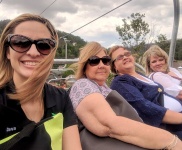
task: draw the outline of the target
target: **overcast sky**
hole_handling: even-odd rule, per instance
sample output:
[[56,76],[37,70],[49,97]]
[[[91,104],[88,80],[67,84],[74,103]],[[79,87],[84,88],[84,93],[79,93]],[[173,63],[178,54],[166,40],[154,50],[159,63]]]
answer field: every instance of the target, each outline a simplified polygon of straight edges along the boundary
[[[77,29],[104,14],[128,1],[126,0],[0,0],[0,20],[8,19],[12,19],[17,16],[23,13],[33,13],[40,14],[50,20],[57,29],[69,33]],[[154,30],[154,35],[159,34],[164,34],[170,39],[172,34],[173,22],[173,17],[174,11],[173,0],[133,0],[111,12],[81,29],[72,34],[76,36],[79,36],[86,41],[96,41],[100,43],[105,47],[109,47],[114,44],[118,44],[122,42],[120,42],[118,33],[116,31],[116,26],[122,26],[122,19],[126,18],[132,14],[138,12],[146,15],[145,20],[150,26],[153,32]],[[180,8],[180,22],[178,32],[178,38],[182,38],[182,7]],[[180,5],[182,5],[182,0],[180,0]],[[51,6],[48,8],[46,7]]]

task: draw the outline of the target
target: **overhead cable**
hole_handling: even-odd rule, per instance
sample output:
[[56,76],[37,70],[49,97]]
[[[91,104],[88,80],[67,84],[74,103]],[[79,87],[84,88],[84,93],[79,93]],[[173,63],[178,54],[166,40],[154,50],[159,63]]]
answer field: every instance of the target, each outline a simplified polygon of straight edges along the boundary
[[46,11],[52,4],[53,6],[53,4],[56,0],[53,2],[43,10],[40,14],[40,15]]
[[131,1],[133,0],[130,0],[118,6],[111,10],[100,16],[93,20],[78,28],[69,33],[62,37],[60,38],[63,38],[77,31],[86,26],[95,21],[99,19],[107,14],[108,14],[113,11],[126,4],[130,2]]

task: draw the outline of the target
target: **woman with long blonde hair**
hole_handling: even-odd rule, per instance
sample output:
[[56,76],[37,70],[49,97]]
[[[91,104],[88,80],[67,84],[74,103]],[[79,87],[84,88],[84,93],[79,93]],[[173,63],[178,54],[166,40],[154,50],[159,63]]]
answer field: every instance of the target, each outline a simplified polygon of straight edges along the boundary
[[41,150],[50,149],[56,149],[72,150],[74,149],[81,150],[77,125],[76,116],[75,116],[71,102],[65,90],[54,87],[45,83],[50,72],[58,45],[58,36],[56,31],[52,24],[46,19],[38,15],[30,14],[22,14],[14,19],[6,26],[1,35],[0,44],[0,117],[1,121],[0,130],[0,149],[37,149]]

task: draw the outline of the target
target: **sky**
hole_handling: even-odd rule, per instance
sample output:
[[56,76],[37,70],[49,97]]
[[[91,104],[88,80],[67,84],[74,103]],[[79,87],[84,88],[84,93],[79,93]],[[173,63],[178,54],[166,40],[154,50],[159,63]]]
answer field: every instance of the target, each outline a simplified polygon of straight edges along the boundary
[[[107,48],[117,44],[121,44],[121,40],[117,31],[116,30],[116,26],[122,26],[122,19],[129,17],[132,13],[136,13],[145,14],[144,20],[148,23],[153,35],[151,40],[153,40],[157,35],[162,34],[166,35],[168,39],[171,39],[173,27],[174,13],[174,9],[173,0],[134,0],[76,0],[13,0],[0,0],[0,20],[12,19],[23,13],[30,13],[39,14],[44,17],[50,20],[56,29],[69,33],[73,32],[72,34],[76,36],[80,36],[84,40],[88,42],[95,41],[99,42],[102,45]],[[182,0],[179,0],[180,4],[180,21],[179,25],[177,38],[182,38]],[[91,23],[84,27],[78,30],[77,29],[103,15],[104,16]],[[105,15],[103,14],[113,10],[113,11]],[[117,6],[122,6],[114,10]]]

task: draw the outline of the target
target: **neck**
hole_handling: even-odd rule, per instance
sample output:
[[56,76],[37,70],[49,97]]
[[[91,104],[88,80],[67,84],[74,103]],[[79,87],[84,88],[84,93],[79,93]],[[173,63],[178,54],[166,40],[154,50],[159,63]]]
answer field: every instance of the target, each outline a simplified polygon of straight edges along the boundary
[[138,73],[135,72],[135,69],[128,69],[120,72],[118,72],[118,75],[128,74],[129,75],[134,76]]

